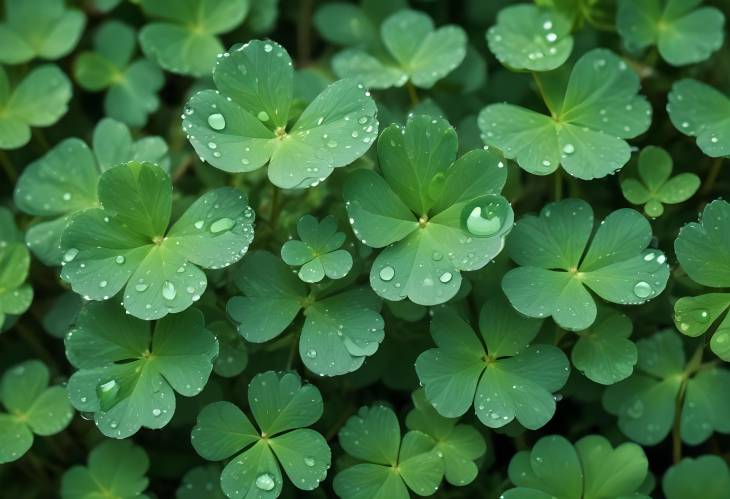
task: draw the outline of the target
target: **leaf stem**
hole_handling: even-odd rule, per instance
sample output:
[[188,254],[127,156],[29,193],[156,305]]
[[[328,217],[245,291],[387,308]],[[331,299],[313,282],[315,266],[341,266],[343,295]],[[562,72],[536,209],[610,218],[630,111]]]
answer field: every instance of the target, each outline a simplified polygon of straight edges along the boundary
[[272,192],[271,209],[269,217],[269,224],[272,229],[274,229],[279,215],[280,209],[280,190],[277,186],[272,184]]
[[715,158],[709,170],[708,174],[701,191],[702,194],[709,194],[712,190],[721,170],[722,163],[724,159],[723,157]]
[[0,149],[0,163],[6,175],[13,185],[17,180],[17,175],[16,170],[10,158],[6,152]]
[[311,55],[311,25],[313,6],[313,0],[301,0],[298,13],[297,32],[297,40],[298,50],[297,55],[299,66],[306,66],[310,63]]
[[406,88],[408,92],[412,107],[413,106],[417,106],[420,102],[417,91],[415,87],[411,81],[409,80],[406,84]]
[[45,135],[41,129],[32,127],[31,129],[33,138],[34,138],[40,147],[38,148],[44,153],[51,149],[48,141],[45,136]]
[[705,346],[704,340],[695,351],[692,357],[688,363],[683,374],[681,384],[675,402],[675,415],[672,433],[672,454],[674,464],[680,463],[682,456],[681,423],[682,409],[684,401],[688,382],[692,374],[701,368],[703,351]]
[[532,76],[539,94],[544,103],[546,107],[550,112],[550,113],[553,118],[557,117],[553,111],[549,101],[548,101],[546,93],[545,93],[543,85],[538,76],[536,72],[532,72]]

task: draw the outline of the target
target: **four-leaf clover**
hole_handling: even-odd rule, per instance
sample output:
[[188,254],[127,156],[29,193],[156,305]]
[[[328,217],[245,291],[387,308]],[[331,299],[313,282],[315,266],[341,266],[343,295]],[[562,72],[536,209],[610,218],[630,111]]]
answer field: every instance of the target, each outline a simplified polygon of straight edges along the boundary
[[282,259],[289,265],[301,267],[298,273],[300,279],[305,282],[312,283],[320,282],[326,276],[331,279],[339,279],[345,277],[352,267],[353,262],[351,254],[341,247],[345,240],[345,234],[337,231],[337,224],[334,216],[328,216],[320,222],[311,215],[306,215],[297,222],[297,231],[301,240],[290,240],[282,245],[281,252]]

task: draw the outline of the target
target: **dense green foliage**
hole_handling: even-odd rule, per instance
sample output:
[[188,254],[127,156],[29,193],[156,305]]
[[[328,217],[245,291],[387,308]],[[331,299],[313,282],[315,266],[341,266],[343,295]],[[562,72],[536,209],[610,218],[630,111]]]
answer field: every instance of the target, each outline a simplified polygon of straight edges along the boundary
[[0,496],[13,498],[110,499],[265,499],[286,498],[397,499],[425,495],[445,499],[730,499],[730,207],[726,158],[730,155],[730,50],[725,37],[728,0],[0,0]]

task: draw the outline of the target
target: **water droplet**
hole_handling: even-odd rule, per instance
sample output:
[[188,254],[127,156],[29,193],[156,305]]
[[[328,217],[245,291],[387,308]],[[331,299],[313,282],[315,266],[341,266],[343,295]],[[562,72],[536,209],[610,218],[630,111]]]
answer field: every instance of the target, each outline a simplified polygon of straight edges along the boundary
[[450,282],[452,278],[453,277],[451,272],[445,272],[439,277],[439,281],[444,284]]
[[165,281],[162,286],[162,290],[161,292],[163,297],[167,300],[173,300],[176,296],[176,289],[173,283],[169,281]]
[[153,416],[158,417],[161,415],[161,410],[157,408],[156,408],[152,410],[152,412]]
[[643,415],[644,411],[644,404],[641,399],[636,399],[632,405],[627,409],[627,415],[634,419],[638,419]]
[[575,148],[573,144],[569,143],[568,143],[564,145],[563,149],[563,153],[567,155],[573,154],[575,152]]
[[223,130],[226,125],[225,119],[223,115],[219,113],[214,113],[209,116],[207,120],[210,127],[215,130]]
[[115,261],[116,263],[121,265],[122,264],[125,262],[125,257],[122,255],[118,255],[117,257],[116,255]]
[[103,280],[99,282],[99,287],[101,288],[105,288],[108,284],[109,283],[105,280]]
[[313,458],[309,457],[305,457],[304,460],[304,464],[309,467],[313,467],[315,463],[315,461]]
[[68,201],[71,199],[71,194],[67,192],[62,195],[63,200]]
[[210,226],[210,231],[213,233],[217,233],[229,230],[235,225],[235,221],[229,218],[225,217],[213,222]]
[[98,385],[96,390],[98,399],[99,399],[101,410],[109,410],[113,405],[120,388],[119,383],[115,380],[112,379]]
[[475,236],[484,237],[492,236],[498,233],[504,226],[507,216],[508,204],[503,198],[495,197],[493,200],[485,203],[483,201],[477,205],[471,204],[465,207],[462,217],[465,218],[464,222],[469,233]]
[[63,257],[63,261],[68,263],[69,262],[73,261],[76,256],[78,255],[79,251],[78,249],[74,248],[70,248],[64,253]]
[[633,291],[635,295],[639,298],[645,298],[649,297],[652,293],[652,289],[648,282],[640,281],[634,286]]
[[202,229],[203,225],[204,227],[204,222],[203,220],[199,220],[194,223],[194,227],[197,229]]
[[148,285],[148,284],[143,283],[139,283],[135,285],[135,290],[139,292],[143,292],[147,290],[149,286]]
[[265,122],[269,120],[270,118],[267,112],[265,111],[260,111],[257,115],[257,117],[260,121]]
[[275,486],[275,482],[271,474],[265,473],[260,475],[256,478],[255,483],[256,487],[261,490],[268,491],[273,490]]
[[379,275],[380,279],[387,282],[388,281],[392,280],[395,274],[395,269],[391,266],[385,266],[380,270]]
[[[264,49],[264,51],[268,53],[272,51],[273,49],[273,48],[271,44],[265,44]],[[270,490],[269,488],[268,490]]]
[[312,349],[310,349],[306,352],[306,356],[311,359],[315,358],[317,355],[317,354],[316,350]]
[[443,258],[443,254],[437,251],[435,251],[432,253],[432,257],[433,261],[439,261]]

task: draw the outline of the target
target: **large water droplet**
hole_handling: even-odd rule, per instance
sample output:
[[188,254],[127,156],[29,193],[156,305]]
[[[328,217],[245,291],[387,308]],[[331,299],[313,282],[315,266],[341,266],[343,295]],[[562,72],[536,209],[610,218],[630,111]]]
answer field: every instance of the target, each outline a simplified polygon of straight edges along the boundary
[[235,225],[235,221],[231,219],[226,217],[227,218],[222,218],[217,220],[210,225],[210,231],[213,233],[217,233],[229,230]]
[[257,117],[260,121],[265,122],[269,120],[271,118],[270,117],[266,111],[260,111],[257,115]]
[[261,490],[268,491],[273,490],[275,486],[275,482],[272,475],[268,474],[269,473],[265,473],[260,475],[256,478],[255,483],[256,487]]
[[480,237],[488,237],[497,234],[504,226],[507,219],[509,207],[508,203],[503,198],[495,197],[490,201],[486,202],[482,202],[476,205],[472,204],[468,205],[465,208],[462,216],[467,230],[472,235]]
[[116,263],[121,265],[122,264],[125,262],[125,257],[122,255],[118,255],[115,259],[115,261]]
[[165,281],[162,286],[161,292],[163,297],[167,300],[173,300],[176,296],[176,289],[173,283],[169,281]]
[[69,262],[73,261],[78,254],[79,250],[75,248],[70,248],[64,253],[63,257],[63,261],[68,263]]
[[392,280],[395,274],[395,271],[393,267],[389,266],[385,266],[380,270],[379,275],[380,279],[387,282],[388,281]]
[[138,292],[143,292],[147,290],[149,286],[145,283],[139,283],[135,285],[135,290]]
[[100,405],[101,410],[107,410],[113,406],[119,392],[120,386],[117,381],[112,379],[98,385],[96,390]]
[[652,293],[652,289],[649,283],[644,281],[640,281],[634,286],[633,291],[635,295],[639,298],[645,298],[649,297]]
[[563,149],[563,153],[567,155],[573,154],[575,152],[575,148],[573,144],[569,143],[568,143],[564,145]]
[[304,464],[309,467],[313,467],[315,463],[315,461],[313,458],[309,457],[305,457],[304,460]]
[[160,409],[156,408],[152,410],[152,412],[153,416],[158,417],[161,415],[162,411]]
[[208,122],[209,126],[215,130],[223,130],[226,125],[225,119],[223,115],[219,113],[215,113],[208,116]]
[[445,272],[439,277],[439,281],[444,284],[450,282],[452,278],[453,277],[451,272]]

